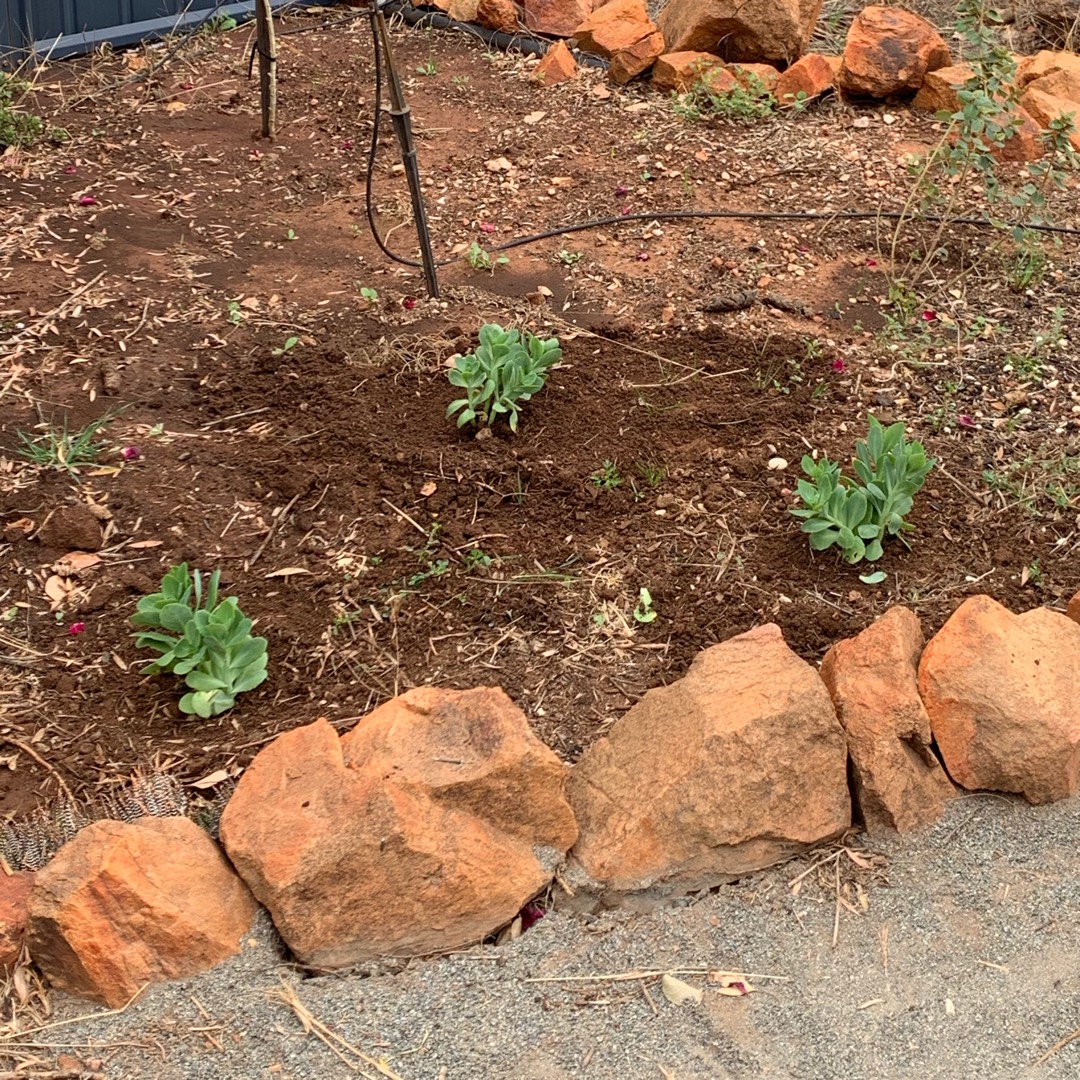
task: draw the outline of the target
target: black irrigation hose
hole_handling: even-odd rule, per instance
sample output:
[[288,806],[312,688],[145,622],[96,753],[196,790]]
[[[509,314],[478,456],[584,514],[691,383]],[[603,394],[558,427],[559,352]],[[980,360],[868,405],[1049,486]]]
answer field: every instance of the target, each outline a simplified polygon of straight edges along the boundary
[[[700,219],[776,220],[808,221],[855,220],[877,220],[900,221],[916,217],[904,211],[761,211],[739,210],[662,210],[650,212],[639,212],[584,220],[516,238],[486,249],[493,252],[505,251],[562,235],[630,222]],[[375,55],[375,97],[372,136],[368,156],[365,195],[366,212],[370,230],[377,245],[386,257],[396,263],[414,268],[424,268],[420,261],[400,256],[390,250],[380,235],[374,218],[373,197],[373,177],[380,132],[382,81],[382,63],[373,6],[371,13],[371,22]],[[427,13],[403,5],[397,0],[387,0],[383,7],[399,15],[408,23],[466,30],[485,41],[501,48],[515,47],[525,51],[543,51],[547,44],[456,22],[441,14]],[[1067,236],[1080,236],[1080,228],[1042,223],[998,222],[985,218],[923,214],[917,220],[928,223],[981,228],[1009,227]],[[459,261],[456,256],[437,261],[437,268]]]
[[[383,7],[384,11],[399,17],[410,26],[432,27],[442,29],[450,29],[469,34],[503,51],[515,50],[532,56],[543,56],[551,46],[551,42],[524,35],[511,34],[468,23],[457,21],[442,13],[422,10],[400,0],[384,0]],[[606,69],[608,65],[607,59],[591,54],[574,51],[575,60],[581,65]]]

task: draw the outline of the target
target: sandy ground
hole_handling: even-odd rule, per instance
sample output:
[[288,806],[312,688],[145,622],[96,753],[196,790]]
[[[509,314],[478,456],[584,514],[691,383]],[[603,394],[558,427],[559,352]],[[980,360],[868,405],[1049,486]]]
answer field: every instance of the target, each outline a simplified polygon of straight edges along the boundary
[[[1080,1012],[1080,848],[1080,798],[1039,809],[991,794],[959,798],[935,827],[914,839],[875,841],[870,847],[886,856],[884,871],[859,868],[843,851],[813,869],[794,893],[790,882],[812,865],[809,859],[789,864],[672,908],[646,913],[608,912],[590,917],[553,913],[516,941],[413,964],[400,973],[306,978],[283,962],[266,927],[257,927],[242,955],[195,980],[152,988],[122,1014],[75,1021],[33,1036],[52,1049],[102,1060],[108,1078],[317,1078],[390,1075],[407,1080],[569,1080],[577,1077],[700,1080],[742,1077],[947,1080],[996,1076],[1046,1080],[1080,1075]],[[386,1058],[383,1074],[338,1043],[336,1054],[272,993],[284,980],[325,1028],[373,1059]],[[596,977],[667,969],[705,991],[700,1003],[671,1004],[656,977],[615,980]],[[703,973],[709,970],[742,971],[755,991],[745,997],[727,997]],[[87,1012],[76,1002],[59,1002],[60,1020]],[[837,868],[843,899],[837,924]]]

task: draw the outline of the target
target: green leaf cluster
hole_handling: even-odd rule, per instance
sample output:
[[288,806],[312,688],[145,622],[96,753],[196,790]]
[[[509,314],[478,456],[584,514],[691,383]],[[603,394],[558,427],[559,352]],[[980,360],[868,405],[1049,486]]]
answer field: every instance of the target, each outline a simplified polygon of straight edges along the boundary
[[507,415],[511,430],[517,432],[519,406],[544,387],[549,368],[561,359],[562,352],[557,338],[541,339],[528,332],[506,329],[497,324],[485,324],[479,331],[480,344],[474,352],[458,358],[447,376],[451,384],[464,390],[465,396],[452,402],[447,410],[447,419],[458,413],[457,424],[460,428],[468,423],[482,423],[490,426],[501,415]]
[[885,429],[875,417],[870,416],[868,438],[857,442],[853,465],[858,481],[841,474],[840,466],[826,459],[815,461],[808,455],[802,459],[802,468],[810,480],[799,480],[797,487],[802,506],[790,511],[803,521],[802,531],[808,533],[811,549],[822,552],[835,544],[840,547],[847,562],[854,564],[864,559],[875,561],[881,557],[883,539],[914,529],[903,519],[910,513],[916,495],[936,461],[928,457],[920,441],[906,441],[904,423],[894,423]]
[[162,655],[142,669],[142,674],[170,673],[184,677],[190,692],[181,697],[180,708],[185,713],[207,718],[221,714],[234,706],[236,696],[261,684],[267,677],[267,639],[251,635],[253,623],[241,613],[236,596],[218,601],[220,569],[211,574],[204,596],[202,575],[196,569],[193,579],[185,562],[170,569],[162,579],[160,592],[139,599],[132,624],[146,628],[135,634],[136,646],[153,649]]

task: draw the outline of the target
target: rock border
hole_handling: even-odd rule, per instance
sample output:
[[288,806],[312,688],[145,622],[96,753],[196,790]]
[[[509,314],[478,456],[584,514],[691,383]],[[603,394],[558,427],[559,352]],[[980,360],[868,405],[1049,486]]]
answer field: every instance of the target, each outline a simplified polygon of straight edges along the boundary
[[768,623],[702,651],[679,682],[651,690],[570,768],[534,737],[523,714],[498,687],[459,691],[420,686],[377,708],[341,737],[324,719],[279,735],[253,760],[224,811],[221,846],[191,821],[177,816],[95,821],[78,830],[42,870],[0,874],[0,965],[17,964],[25,943],[49,982],[80,997],[117,1007],[144,984],[189,976],[237,952],[261,901],[297,957],[319,970],[335,970],[388,956],[400,959],[462,948],[537,917],[536,899],[550,892],[555,905],[580,910],[600,905],[654,903],[746,876],[844,834],[855,817],[866,831],[906,832],[933,824],[959,789],[1015,792],[1035,804],[1073,797],[1080,782],[1080,715],[1074,708],[1075,671],[1080,670],[1080,591],[1062,613],[1041,607],[1016,615],[984,594],[966,598],[926,646],[916,614],[899,606],[828,651],[819,670],[792,653],[777,626]]

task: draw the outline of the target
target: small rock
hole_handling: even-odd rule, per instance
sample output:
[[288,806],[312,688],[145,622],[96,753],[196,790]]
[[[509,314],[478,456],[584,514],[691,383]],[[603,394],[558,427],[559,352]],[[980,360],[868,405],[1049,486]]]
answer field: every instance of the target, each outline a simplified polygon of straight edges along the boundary
[[702,82],[714,92],[726,92],[739,85],[736,78],[715,55],[699,51],[688,50],[679,52],[666,53],[657,58],[652,70],[651,83],[653,90],[663,94],[688,90],[697,82]]
[[811,53],[804,56],[779,75],[774,91],[776,98],[780,105],[789,105],[797,101],[799,93],[804,93],[807,99],[815,99],[833,88],[836,76],[836,66],[828,57],[815,53]]
[[787,468],[789,464],[787,460],[781,457],[771,457],[767,463],[767,467],[769,470],[776,471],[782,470]]
[[188,818],[147,818],[132,822],[100,820],[84,828],[36,873],[29,903],[28,943],[34,960],[52,984],[74,995],[119,1008],[147,983],[182,978],[204,971],[239,951],[240,942],[251,926],[256,910],[254,899],[224,858],[215,842]]
[[914,108],[936,113],[941,111],[956,112],[961,108],[958,92],[974,74],[974,70],[970,65],[961,63],[940,68],[935,71],[926,73],[923,83],[911,104]]
[[927,645],[919,666],[919,689],[931,721],[933,734],[952,779],[969,790],[990,790],[1020,793],[1033,804],[1050,802],[1076,794],[1080,769],[1080,713],[1076,708],[1076,674],[1080,669],[1080,625],[1060,613],[1041,607],[1016,616],[989,596],[978,595],[965,600]]
[[524,0],[525,24],[531,32],[558,37],[570,37],[592,12],[592,0]]
[[103,534],[100,522],[90,508],[83,504],[63,505],[46,519],[34,536],[43,546],[66,552],[75,550],[97,552],[102,548]]
[[623,84],[649,68],[664,50],[664,41],[648,14],[644,0],[610,0],[599,7],[574,30],[573,39],[576,48],[611,59],[608,75],[615,84]]
[[577,74],[577,63],[564,41],[558,41],[549,47],[543,58],[534,70],[532,76],[534,80],[544,85],[553,85],[574,79]]
[[476,22],[484,27],[505,33],[513,33],[517,31],[519,20],[519,12],[514,0],[479,0],[477,7]]

